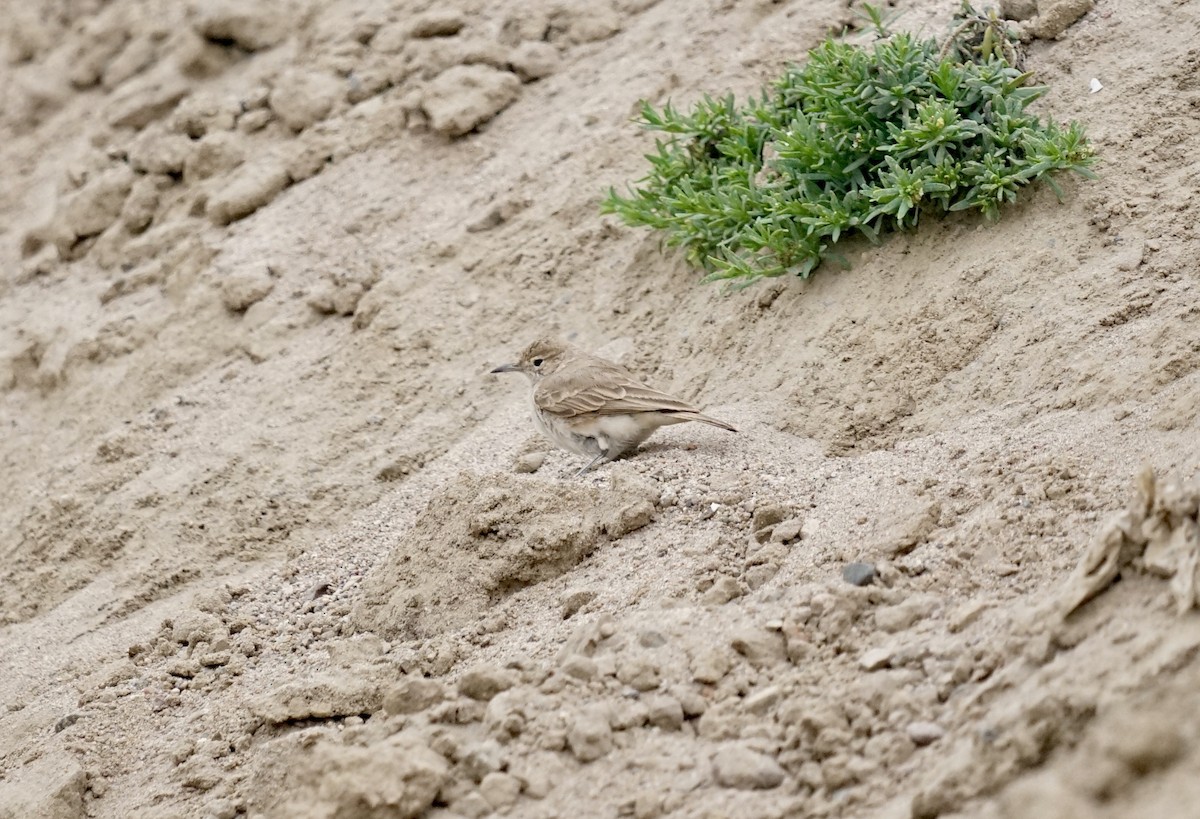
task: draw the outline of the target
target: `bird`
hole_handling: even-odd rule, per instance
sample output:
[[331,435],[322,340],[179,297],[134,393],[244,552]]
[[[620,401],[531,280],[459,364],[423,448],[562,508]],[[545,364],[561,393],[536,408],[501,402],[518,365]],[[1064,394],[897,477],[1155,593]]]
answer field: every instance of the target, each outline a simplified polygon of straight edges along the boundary
[[611,461],[633,451],[659,427],[696,420],[734,433],[738,430],[730,424],[704,414],[689,403],[641,383],[630,371],[618,364],[588,353],[558,338],[544,336],[527,346],[516,363],[502,365],[491,370],[492,374],[516,372],[526,375],[532,386],[530,397],[534,423],[541,434],[560,447],[591,459],[575,476],[581,476],[598,464]]

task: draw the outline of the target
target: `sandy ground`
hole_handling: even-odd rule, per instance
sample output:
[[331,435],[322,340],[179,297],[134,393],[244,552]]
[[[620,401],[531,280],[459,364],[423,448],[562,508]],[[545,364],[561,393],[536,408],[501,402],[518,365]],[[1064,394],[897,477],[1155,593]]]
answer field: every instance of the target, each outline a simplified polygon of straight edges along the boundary
[[[1200,6],[1176,0],[1103,0],[1055,39],[1072,3],[1042,6],[1027,64],[1052,91],[1037,105],[1046,117],[1083,119],[1103,157],[1100,182],[1065,181],[1066,203],[1039,190],[990,228],[965,214],[847,253],[853,267],[727,293],[705,285],[652,238],[597,214],[603,190],[640,175],[648,138],[628,122],[639,98],[685,103],[705,92],[748,94],[856,15],[841,2],[733,0],[198,2],[151,0],[1,1],[0,34],[0,817],[881,817],[1195,817],[1200,799],[1200,620],[1193,610],[1200,538],[1193,481],[1200,458],[1200,134]],[[521,378],[486,375],[538,334],[561,332],[738,425],[738,436],[695,424],[666,429],[633,457],[576,479],[577,456],[539,455]],[[902,26],[944,32],[953,2],[898,0]],[[843,576],[850,563],[871,564],[873,581],[858,587]]]

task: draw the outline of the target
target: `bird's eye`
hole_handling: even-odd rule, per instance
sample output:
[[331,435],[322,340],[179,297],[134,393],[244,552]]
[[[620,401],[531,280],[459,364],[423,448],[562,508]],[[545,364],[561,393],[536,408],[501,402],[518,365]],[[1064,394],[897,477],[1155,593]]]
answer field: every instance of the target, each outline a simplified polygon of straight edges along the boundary
[[531,361],[534,367],[540,367],[543,363],[544,359],[542,358],[536,358]]

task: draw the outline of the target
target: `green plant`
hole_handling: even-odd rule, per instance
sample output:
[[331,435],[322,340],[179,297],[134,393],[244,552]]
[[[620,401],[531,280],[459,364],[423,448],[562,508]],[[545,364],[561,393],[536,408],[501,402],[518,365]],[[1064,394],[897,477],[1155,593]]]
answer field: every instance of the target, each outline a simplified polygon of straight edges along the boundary
[[884,231],[915,227],[922,213],[979,209],[989,221],[1028,184],[1044,179],[1062,199],[1051,174],[1070,170],[1092,179],[1093,151],[1080,125],[1044,122],[1025,108],[1048,89],[1025,85],[1030,76],[1008,63],[1015,54],[1001,24],[964,4],[963,20],[944,49],[936,40],[889,33],[880,13],[868,6],[871,21],[881,38],[868,49],[831,38],[810,52],[805,65],[791,68],[758,98],[738,106],[733,96],[705,97],[685,113],[668,103],[660,110],[643,101],[639,121],[645,128],[667,135],[657,139],[648,174],[623,195],[611,188],[601,208],[631,224],[662,230],[667,244],[683,248],[690,262],[707,271],[706,280],[738,280],[742,283],[792,272],[807,278],[843,235],[858,233],[874,239]]

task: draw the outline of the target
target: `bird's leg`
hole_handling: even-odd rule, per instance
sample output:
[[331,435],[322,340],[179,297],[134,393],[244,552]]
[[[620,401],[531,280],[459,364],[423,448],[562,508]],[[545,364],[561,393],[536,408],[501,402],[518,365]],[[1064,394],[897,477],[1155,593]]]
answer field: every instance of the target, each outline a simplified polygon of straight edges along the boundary
[[585,448],[591,449],[593,446],[597,453],[593,459],[580,470],[576,473],[575,478],[581,476],[602,460],[611,460],[611,447],[608,441],[601,437],[596,437],[585,440],[592,445]]
[[576,473],[575,477],[578,477],[589,471],[592,467],[605,458],[606,454],[607,453],[601,452],[592,459],[592,460]]

